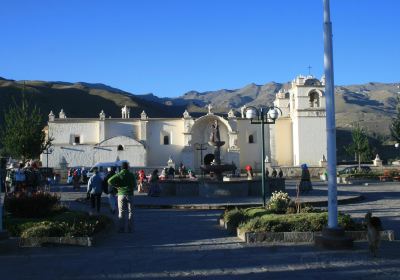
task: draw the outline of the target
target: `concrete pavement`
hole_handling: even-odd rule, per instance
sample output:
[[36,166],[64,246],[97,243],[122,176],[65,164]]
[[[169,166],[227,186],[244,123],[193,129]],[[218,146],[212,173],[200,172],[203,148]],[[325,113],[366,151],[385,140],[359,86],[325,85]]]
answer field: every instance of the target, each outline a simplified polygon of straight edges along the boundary
[[[383,242],[379,258],[373,258],[368,254],[366,242],[357,243],[352,251],[322,251],[309,244],[245,244],[217,226],[216,221],[222,210],[135,209],[135,223],[136,229],[133,234],[118,234],[112,231],[102,238],[94,248],[67,247],[31,248],[19,249],[6,255],[0,255],[0,271],[1,279],[53,279],[271,279],[339,279],[400,279],[400,242]],[[364,202],[339,206],[339,210],[346,212],[361,218],[369,210],[381,217],[386,228],[395,228],[398,237],[400,211],[399,196],[400,184],[386,183],[377,185],[361,186],[346,186],[344,191],[361,193],[367,197]],[[73,207],[86,207],[86,205],[74,202],[70,193],[65,201]]]

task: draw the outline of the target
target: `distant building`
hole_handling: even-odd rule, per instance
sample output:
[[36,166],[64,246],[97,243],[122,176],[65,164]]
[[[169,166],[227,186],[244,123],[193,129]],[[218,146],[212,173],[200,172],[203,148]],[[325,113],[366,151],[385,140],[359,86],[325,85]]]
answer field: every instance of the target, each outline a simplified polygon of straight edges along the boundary
[[[98,162],[105,161],[128,160],[131,166],[165,166],[170,156],[178,165],[181,161],[185,166],[199,170],[201,161],[207,164],[213,160],[213,148],[207,144],[209,139],[211,123],[218,119],[221,140],[226,142],[221,149],[221,160],[228,163],[233,162],[243,170],[247,164],[258,170],[261,166],[261,140],[260,125],[252,125],[249,120],[245,119],[242,111],[239,117],[231,110],[225,117],[212,113],[212,106],[208,106],[208,113],[195,119],[186,110],[181,118],[151,118],[143,111],[139,117],[131,118],[129,108],[125,106],[121,111],[121,118],[107,118],[105,112],[101,111],[98,118],[67,118],[67,112],[61,111],[58,118],[51,112],[49,116],[47,133],[53,137],[53,152],[48,156],[49,162],[49,167],[80,166],[91,166]],[[318,80],[311,76],[305,77],[299,76],[291,82],[291,88],[277,93],[274,104],[283,111],[274,125],[265,125],[265,139],[266,155],[272,165],[290,166],[305,163],[312,165],[318,165],[320,160],[326,155],[326,119],[324,88],[324,80]],[[201,152],[196,149],[196,144],[206,144],[207,150]],[[42,154],[42,162],[46,164],[46,155]],[[202,153],[204,159],[199,159]]]

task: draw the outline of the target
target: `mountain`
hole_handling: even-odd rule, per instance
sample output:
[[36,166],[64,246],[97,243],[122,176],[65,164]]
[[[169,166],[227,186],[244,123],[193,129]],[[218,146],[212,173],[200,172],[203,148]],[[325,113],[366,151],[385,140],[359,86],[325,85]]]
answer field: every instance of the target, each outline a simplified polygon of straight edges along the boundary
[[[397,97],[400,92],[399,83],[372,83],[344,86],[339,86],[335,87],[335,97],[337,128],[351,129],[353,123],[358,122],[369,131],[370,134],[377,135],[389,136],[389,124],[396,113]],[[226,112],[229,108],[233,108],[237,110],[244,105],[270,105],[275,98],[275,94],[282,88],[287,89],[290,87],[290,83],[281,83],[272,82],[262,85],[250,84],[238,89],[230,90],[226,89],[202,92],[192,91],[188,92],[181,96],[176,98],[161,98],[154,97],[151,101],[172,105],[185,105],[189,107],[191,111],[205,112],[207,104],[211,103],[217,111]]]
[[[152,94],[136,95],[99,83],[93,84],[81,82],[75,83],[35,81],[17,81],[0,78],[0,110],[5,110],[15,100],[20,100],[22,92],[39,107],[45,116],[52,110],[56,114],[63,108],[68,117],[97,117],[100,111],[104,110],[107,116],[120,117],[120,110],[123,105],[131,106],[131,116],[139,117],[143,109],[151,117],[180,117],[185,109],[193,113],[207,112],[206,105],[211,103],[216,112],[226,112],[231,108],[238,110],[242,105],[271,105],[276,93],[281,89],[290,87],[290,83],[280,83],[272,82],[261,85],[252,83],[238,89],[225,89],[204,92],[190,91],[177,98],[161,98]],[[365,84],[342,86],[335,87],[336,113],[337,127],[349,130],[354,122],[358,122],[373,135],[389,135],[389,125],[396,112],[397,96],[400,91],[398,83],[380,83],[373,82]],[[0,114],[0,123],[4,115]]]
[[[0,78],[0,112],[3,112],[11,105],[15,102],[19,102],[23,93],[30,103],[33,103],[39,107],[46,121],[48,115],[51,109],[57,115],[62,108],[66,113],[67,117],[75,117],[90,118],[97,117],[102,109],[105,112],[107,117],[121,117],[121,108],[125,105],[131,107],[131,117],[140,117],[140,114],[144,109],[148,115],[154,117],[172,117],[181,116],[185,109],[183,106],[174,106],[174,110],[171,110],[171,106],[167,106],[153,101],[142,99],[130,93],[101,84],[93,84],[80,82],[76,83],[33,81],[17,81]],[[2,122],[4,115],[0,113],[0,124]]]

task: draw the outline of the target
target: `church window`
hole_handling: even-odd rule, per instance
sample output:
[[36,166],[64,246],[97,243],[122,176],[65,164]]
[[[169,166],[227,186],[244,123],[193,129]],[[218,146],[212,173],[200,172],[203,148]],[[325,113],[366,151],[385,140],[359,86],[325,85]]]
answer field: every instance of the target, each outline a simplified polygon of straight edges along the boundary
[[168,135],[164,135],[163,140],[163,144],[165,145],[169,145],[170,144],[170,140]]
[[319,101],[319,96],[318,92],[314,92],[316,91],[309,93],[309,97],[310,107],[318,107],[320,106]]
[[248,138],[248,143],[252,143],[250,144],[254,143],[254,136],[253,135],[249,135]]
[[125,148],[121,145],[118,145],[117,150],[119,151],[123,151],[124,149]]

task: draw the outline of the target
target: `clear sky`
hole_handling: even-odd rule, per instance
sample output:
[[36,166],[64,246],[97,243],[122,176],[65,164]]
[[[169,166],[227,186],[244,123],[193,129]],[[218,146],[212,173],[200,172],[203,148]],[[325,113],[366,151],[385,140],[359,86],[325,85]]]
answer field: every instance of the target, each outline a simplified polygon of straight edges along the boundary
[[[206,91],[225,88],[232,89],[242,87],[250,83],[264,84],[270,81],[287,82],[299,74],[308,74],[308,65],[312,65],[311,73],[320,78],[323,72],[322,0],[119,0],[2,0],[0,12],[0,77],[18,80],[35,80],[102,83],[137,94],[153,93],[159,96],[178,96],[190,90]],[[344,85],[368,82],[400,82],[400,0],[331,0],[334,46],[335,83]]]

